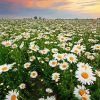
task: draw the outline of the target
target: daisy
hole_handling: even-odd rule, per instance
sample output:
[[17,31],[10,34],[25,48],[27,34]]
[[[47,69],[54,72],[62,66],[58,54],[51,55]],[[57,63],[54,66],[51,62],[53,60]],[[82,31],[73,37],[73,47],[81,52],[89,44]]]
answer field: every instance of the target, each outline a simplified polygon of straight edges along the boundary
[[53,90],[50,88],[46,88],[46,92],[49,93],[53,93]]
[[95,70],[95,74],[99,77],[100,77],[100,71],[99,70]]
[[18,100],[18,98],[17,98],[19,94],[16,90],[12,91],[14,90],[11,91],[10,90],[6,96],[6,99],[4,100]]
[[0,68],[0,73],[5,72],[6,72],[10,69],[11,69],[10,63],[9,65],[5,64],[3,65],[1,65]]
[[74,48],[81,50],[79,51],[84,51],[86,49],[85,46],[78,44],[76,46],[75,44],[73,48],[76,49]]
[[46,100],[44,98],[40,98],[37,100]]
[[31,79],[32,78],[36,78],[38,75],[39,74],[35,71],[32,71],[30,74]]
[[58,60],[63,60],[64,58],[64,54],[54,54],[53,57]]
[[90,67],[88,63],[84,64],[86,63],[80,62],[78,63],[77,64],[78,69],[86,69],[84,70],[90,69],[92,72],[92,68],[91,65]]
[[65,49],[66,51],[70,51],[71,48],[70,47],[66,47]]
[[75,74],[76,74],[76,77],[78,80],[79,81],[83,84],[89,84],[87,85],[93,84],[93,81],[96,81],[96,78],[90,69],[85,70],[85,69],[80,70],[82,69],[78,70],[77,70]]
[[85,56],[90,56],[92,54],[89,52],[85,52]]
[[54,96],[47,96],[47,99],[44,100],[56,100],[56,97]]
[[18,47],[17,44],[13,44],[12,47],[13,49]]
[[52,53],[58,53],[58,49],[56,48],[54,48],[50,51],[52,51]]
[[67,39],[63,36],[58,36],[58,40],[61,42],[65,42],[66,40]]
[[26,32],[25,32],[21,34],[24,35],[22,36],[26,39],[30,38],[30,33]]
[[51,60],[50,59],[49,64],[51,67],[56,67],[57,65],[57,60]]
[[29,50],[30,49],[34,51],[38,51],[39,50],[39,46],[35,45],[32,41],[29,46]]
[[26,68],[26,69],[30,67],[31,63],[29,62],[28,62],[24,64],[24,68]]
[[70,51],[77,54],[80,54],[81,50],[76,48],[74,48]]
[[61,70],[65,70],[68,69],[69,65],[67,62],[63,62],[65,63],[61,63],[59,67]]
[[93,50],[100,50],[100,44],[96,44],[90,48],[93,48]]
[[31,56],[30,59],[30,61],[33,61],[37,58],[35,56]]
[[12,41],[10,40],[6,40],[8,41],[3,41],[2,44],[3,45],[7,47],[11,46],[12,45]]
[[52,74],[52,80],[54,80],[55,82],[59,82],[58,81],[60,78],[60,74],[56,72]]
[[77,99],[82,99],[82,96],[87,95],[91,96],[89,94],[89,90],[87,89],[86,88],[84,85],[80,86],[82,85],[78,85],[78,86],[74,88],[74,93],[75,97],[79,98]]
[[90,55],[86,57],[88,58],[86,59],[93,60],[96,58],[94,56]]
[[48,62],[49,60],[48,56],[47,58],[46,56],[45,61]]
[[19,86],[20,89],[25,89],[26,87],[27,86],[23,83],[22,82]]
[[67,57],[67,60],[71,63],[76,63],[77,61],[77,56],[76,56],[73,54],[67,54],[66,59]]
[[49,51],[50,50],[46,48],[45,49],[38,51],[42,54],[47,54]]

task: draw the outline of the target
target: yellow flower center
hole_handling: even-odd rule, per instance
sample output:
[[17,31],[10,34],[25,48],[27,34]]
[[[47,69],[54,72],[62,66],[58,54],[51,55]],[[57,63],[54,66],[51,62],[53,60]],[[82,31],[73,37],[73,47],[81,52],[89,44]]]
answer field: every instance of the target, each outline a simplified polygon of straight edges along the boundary
[[64,38],[61,38],[61,40],[64,40]]
[[82,97],[82,95],[87,93],[86,92],[84,89],[80,89],[79,92],[79,93]]
[[99,44],[97,47],[96,45],[96,48],[100,48]]
[[68,47],[65,49],[68,51],[71,49]]
[[54,62],[53,60],[52,65],[54,65],[58,62]]
[[33,74],[32,72],[32,76],[35,76],[36,75],[35,71]]
[[29,64],[26,64],[26,67],[29,67]]
[[63,57],[60,55],[56,56],[61,59]]
[[54,78],[55,80],[58,79],[58,75],[55,75]]
[[35,49],[37,48],[34,46],[32,46],[33,51]]
[[69,58],[72,62],[74,59],[73,57],[69,57]]
[[65,68],[66,68],[66,65],[64,63],[62,67]]
[[2,70],[5,71],[9,68],[6,67],[3,67]]
[[10,43],[8,42],[5,44],[8,46],[10,46]]
[[84,72],[80,75],[85,79],[86,79],[90,76],[85,72]]
[[55,49],[54,52],[57,52]]
[[11,98],[11,100],[16,100],[16,96],[14,95],[12,95]]
[[78,49],[81,49],[81,46],[77,46]]
[[79,50],[74,50],[75,53],[79,52],[77,51]]

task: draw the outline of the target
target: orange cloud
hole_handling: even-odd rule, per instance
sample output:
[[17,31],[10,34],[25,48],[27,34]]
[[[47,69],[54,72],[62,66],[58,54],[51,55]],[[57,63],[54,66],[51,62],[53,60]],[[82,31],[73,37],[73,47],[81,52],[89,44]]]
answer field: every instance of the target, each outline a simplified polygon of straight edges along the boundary
[[62,5],[55,8],[55,9],[63,11],[76,11],[80,12],[93,14],[100,15],[100,1],[98,0],[83,0],[85,1],[81,0],[83,1],[79,0],[69,0],[72,2],[67,5]]

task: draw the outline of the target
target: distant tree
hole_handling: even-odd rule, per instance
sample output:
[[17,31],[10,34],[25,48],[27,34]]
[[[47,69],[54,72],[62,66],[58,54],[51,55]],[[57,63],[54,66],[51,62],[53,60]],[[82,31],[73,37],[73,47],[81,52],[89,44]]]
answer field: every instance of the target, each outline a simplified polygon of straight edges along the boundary
[[37,16],[34,16],[34,19],[38,19]]
[[42,17],[39,17],[39,19],[42,19]]

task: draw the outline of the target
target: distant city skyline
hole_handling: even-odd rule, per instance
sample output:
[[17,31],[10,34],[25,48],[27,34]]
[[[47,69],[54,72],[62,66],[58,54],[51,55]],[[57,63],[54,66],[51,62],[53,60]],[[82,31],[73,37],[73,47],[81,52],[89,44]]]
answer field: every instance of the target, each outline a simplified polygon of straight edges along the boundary
[[100,0],[0,0],[0,17],[30,17],[39,16],[45,18],[99,18],[100,16]]

